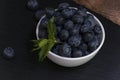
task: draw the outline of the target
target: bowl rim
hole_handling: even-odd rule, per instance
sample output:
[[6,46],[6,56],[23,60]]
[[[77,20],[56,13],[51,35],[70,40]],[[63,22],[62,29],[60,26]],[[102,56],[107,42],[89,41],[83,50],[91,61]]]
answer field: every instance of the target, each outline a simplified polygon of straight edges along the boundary
[[[100,44],[97,48],[97,49],[94,50],[94,51],[87,55],[80,57],[73,58],[69,57],[64,57],[56,54],[50,51],[49,52],[48,54],[50,54],[58,58],[69,60],[74,60],[87,58],[91,56],[99,51],[103,45],[105,40],[105,31],[103,26],[99,19],[93,14],[87,11],[88,14],[91,14],[98,23],[100,26],[102,30],[102,39]],[[42,19],[46,17],[46,15],[43,15],[39,21],[36,28],[36,37],[38,41],[40,39],[38,35],[39,31],[39,27],[42,20]],[[79,8],[74,7],[70,7],[70,8],[77,9]],[[57,10],[56,8],[55,10]]]

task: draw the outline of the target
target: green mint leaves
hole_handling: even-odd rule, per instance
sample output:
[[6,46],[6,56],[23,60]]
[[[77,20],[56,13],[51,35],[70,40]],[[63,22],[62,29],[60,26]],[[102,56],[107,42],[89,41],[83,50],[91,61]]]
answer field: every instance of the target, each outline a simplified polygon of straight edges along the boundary
[[48,35],[48,39],[47,39],[33,40],[34,44],[35,49],[34,47],[33,51],[34,51],[38,50],[39,52],[39,61],[43,61],[47,55],[50,50],[51,50],[54,45],[56,41],[55,37],[56,29],[54,22],[54,17],[52,17],[48,22],[47,27]]

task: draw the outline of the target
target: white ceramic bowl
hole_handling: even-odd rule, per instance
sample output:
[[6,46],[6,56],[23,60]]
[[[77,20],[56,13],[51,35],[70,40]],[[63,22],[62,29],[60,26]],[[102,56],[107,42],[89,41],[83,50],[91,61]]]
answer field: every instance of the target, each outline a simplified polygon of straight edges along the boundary
[[[100,44],[96,50],[95,50],[91,53],[85,56],[76,58],[70,58],[64,57],[57,55],[54,53],[50,51],[49,52],[47,56],[50,60],[59,65],[66,67],[74,67],[79,66],[91,60],[98,52],[101,48],[104,42],[105,38],[105,32],[102,24],[97,17],[96,17],[92,14],[93,15],[95,19],[98,23],[100,26],[102,30],[102,39]],[[36,32],[36,36],[39,41],[38,31],[39,33],[39,28],[41,21],[45,16],[43,16],[39,21],[37,25]],[[72,7],[72,8],[77,9],[77,8]],[[89,11],[88,14],[91,14]]]

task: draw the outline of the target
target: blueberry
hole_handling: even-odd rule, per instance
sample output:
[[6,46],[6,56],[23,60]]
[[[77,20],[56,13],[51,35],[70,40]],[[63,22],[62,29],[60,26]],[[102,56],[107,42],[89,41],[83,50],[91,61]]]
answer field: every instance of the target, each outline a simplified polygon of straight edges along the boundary
[[51,51],[56,54],[59,54],[59,50],[61,46],[59,45],[61,44],[55,44]]
[[55,11],[53,16],[56,17],[61,16],[61,13],[59,11]]
[[56,28],[56,32],[60,33],[59,32],[61,31],[62,27],[63,26],[57,26]]
[[84,23],[81,27],[80,31],[83,33],[91,31],[93,28],[89,25],[91,25],[89,21],[88,21]]
[[64,28],[68,30],[72,29],[74,25],[74,23],[70,20],[69,20],[64,24]]
[[72,9],[66,8],[68,9],[64,9],[62,12],[62,15],[66,18],[71,18],[75,13],[76,12]]
[[41,10],[39,10],[35,12],[35,16],[36,20],[40,20],[43,15],[45,15],[45,11]]
[[39,8],[39,4],[38,4],[37,0],[29,0],[27,4],[28,9],[33,10],[37,10]]
[[77,8],[80,10],[87,12],[86,8],[82,5],[81,5]]
[[39,31],[38,35],[40,39],[41,38],[47,38],[47,30],[42,28],[40,28]]
[[94,37],[94,33],[92,31],[90,32],[84,33],[83,36],[84,41],[87,42],[91,41]]
[[72,17],[73,22],[82,24],[84,20],[83,16],[79,15],[77,15],[77,14]]
[[80,31],[80,32],[84,33],[89,31],[90,29],[90,27],[86,25],[82,25]]
[[95,36],[94,39],[88,43],[88,48],[90,52],[95,51],[93,50],[97,49],[98,45],[99,47],[99,42],[97,38]]
[[87,51],[85,51],[84,53],[83,51],[83,56],[87,56],[85,55],[91,54]]
[[63,25],[65,21],[64,17],[60,15],[60,16],[55,17],[55,21],[56,25]]
[[87,10],[83,7],[79,7],[78,12],[77,10],[77,14],[82,15],[80,16],[86,17],[87,15]]
[[15,54],[14,49],[11,47],[6,47],[3,52],[2,55],[4,58],[9,59],[14,58]]
[[55,11],[53,8],[46,8],[46,15],[48,18],[52,17]]
[[56,36],[58,39],[58,35],[62,28],[61,26],[57,26],[56,29]]
[[70,34],[73,35],[79,34],[79,32],[81,25],[77,24],[70,30]]
[[97,25],[95,26],[94,27],[94,31],[97,35],[98,34],[102,33],[101,27]]
[[88,13],[86,20],[88,20],[91,24],[92,27],[94,27],[97,23],[98,22],[94,19],[93,15],[89,14]]
[[80,50],[84,52],[87,51],[88,47],[86,43],[81,43],[79,47]]
[[65,29],[61,30],[61,32],[59,34],[60,40],[64,41],[68,39],[69,35],[69,32],[66,30]]
[[74,35],[76,36],[71,36],[68,40],[69,45],[71,45],[73,47],[78,47],[80,45],[81,41],[81,36],[76,35],[78,36]]
[[73,49],[72,56],[73,58],[78,57],[82,57],[83,54],[81,50],[79,50],[75,49],[74,51]]
[[102,39],[102,34],[97,34],[95,37],[98,39],[99,43],[99,45]]
[[46,28],[47,26],[48,20],[49,19],[45,17],[45,18],[42,19],[41,22],[40,26]]
[[59,55],[62,56],[67,57],[71,57],[71,48],[67,43],[63,43],[60,48],[59,51]]
[[68,8],[70,5],[67,3],[61,3],[60,5],[59,3],[58,10],[62,10]]

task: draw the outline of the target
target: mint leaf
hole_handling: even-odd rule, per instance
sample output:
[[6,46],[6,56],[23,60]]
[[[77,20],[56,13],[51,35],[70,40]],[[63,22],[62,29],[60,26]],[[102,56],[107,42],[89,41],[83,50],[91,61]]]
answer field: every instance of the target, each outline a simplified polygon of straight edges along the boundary
[[55,36],[54,38],[56,29],[55,26],[54,21],[54,17],[52,17],[48,22],[47,26],[48,34],[48,38],[51,39],[55,39]]
[[42,47],[39,53],[39,61],[43,61],[47,55],[50,50],[51,50],[55,43],[52,39],[49,39],[48,43],[46,45]]
[[49,39],[41,39],[41,41],[39,43],[39,47],[41,48],[47,44],[48,40]]
[[48,40],[49,39],[41,39],[39,40],[33,40],[34,44],[34,48],[35,47],[32,51],[41,50],[39,49],[43,47],[43,46],[47,44]]
[[46,57],[49,51],[51,50],[55,43],[56,39],[55,38],[56,28],[54,22],[54,17],[52,17],[48,22],[47,27],[48,35],[48,39],[47,39],[33,40],[33,41],[35,45],[33,46],[36,47],[32,50],[39,50],[39,61],[43,61]]

